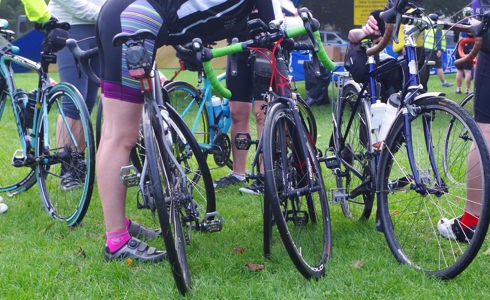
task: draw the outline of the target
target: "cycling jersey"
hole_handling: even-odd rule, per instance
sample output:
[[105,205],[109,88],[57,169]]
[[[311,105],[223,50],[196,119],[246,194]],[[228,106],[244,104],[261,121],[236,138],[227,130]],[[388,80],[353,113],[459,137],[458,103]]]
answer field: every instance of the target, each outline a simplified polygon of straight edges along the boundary
[[147,29],[154,33],[157,38],[154,43],[149,41],[144,45],[153,57],[157,48],[164,45],[189,43],[193,38],[200,37],[204,43],[209,43],[226,38],[238,36],[245,37],[248,31],[246,23],[252,11],[257,10],[257,16],[267,23],[273,19],[282,17],[281,8],[278,0],[137,0],[108,0],[99,14],[97,36],[102,66],[101,79],[102,92],[107,97],[130,102],[143,102],[139,83],[130,77],[126,66],[123,62],[121,50],[113,47],[111,42],[115,34],[122,32],[133,32],[139,29]]

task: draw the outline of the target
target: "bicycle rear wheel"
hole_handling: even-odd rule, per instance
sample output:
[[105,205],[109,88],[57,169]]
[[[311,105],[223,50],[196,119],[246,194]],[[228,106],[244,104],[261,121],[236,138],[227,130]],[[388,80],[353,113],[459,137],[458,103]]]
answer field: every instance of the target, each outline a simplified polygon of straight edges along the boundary
[[165,86],[170,104],[177,112],[190,129],[201,148],[205,159],[209,154],[212,155],[217,166],[226,166],[231,169],[233,165],[231,158],[231,142],[228,133],[220,133],[218,129],[218,124],[211,129],[210,122],[206,109],[208,108],[202,103],[204,100],[202,94],[191,85],[185,82],[176,81],[170,83]]
[[[69,226],[78,225],[82,220],[89,206],[92,193],[95,169],[95,150],[91,119],[84,101],[78,90],[69,84],[61,83],[52,87],[47,98],[47,103],[40,109],[41,115],[38,119],[36,138],[37,143],[35,154],[39,161],[36,170],[39,189],[44,206],[48,214],[54,218],[66,221]],[[71,181],[70,185],[64,184],[68,177]]]
[[336,129],[334,133],[333,143],[340,160],[340,166],[338,170],[334,170],[338,192],[345,195],[340,203],[342,207],[343,214],[350,219],[357,221],[364,221],[370,218],[374,201],[374,186],[372,176],[375,172],[375,167],[373,157],[369,154],[372,152],[370,142],[370,126],[367,116],[370,112],[369,104],[363,99],[356,104],[360,91],[353,84],[348,84],[343,87],[339,107],[336,108],[337,112]]
[[0,192],[6,192],[11,195],[27,190],[36,183],[36,178],[34,170],[34,166],[15,166],[13,162],[13,157],[16,155],[20,155],[24,153],[16,152],[22,150],[22,145],[19,139],[17,125],[15,118],[13,113],[7,113],[12,111],[11,102],[8,94],[0,91],[0,140],[4,142],[0,147],[0,155],[3,159],[0,163],[0,169],[2,170],[0,173]]
[[[380,215],[386,239],[391,250],[398,261],[409,264],[431,275],[444,279],[453,278],[462,272],[476,256],[485,238],[489,222],[488,206],[490,182],[490,158],[486,144],[476,124],[468,113],[455,103],[439,97],[421,99],[413,111],[418,113],[410,117],[411,135],[414,152],[414,162],[422,183],[417,187],[407,158],[405,129],[403,115],[397,118],[388,134],[380,156],[378,171],[378,194]],[[469,228],[455,224],[462,232],[462,239],[446,238],[447,232],[439,223],[441,219],[459,217],[465,212],[465,204],[473,206],[473,213],[480,217],[477,226]],[[452,135],[446,134],[448,124],[452,124]],[[450,168],[450,174],[443,166],[445,160]],[[469,164],[468,158],[471,152],[474,163]],[[429,149],[433,154],[435,159],[429,160]]]
[[179,115],[171,106],[167,106],[169,117],[170,126],[172,131],[172,142],[173,154],[180,164],[182,169],[187,176],[192,192],[194,201],[198,206],[197,208],[198,212],[204,212],[208,213],[216,211],[216,202],[213,182],[210,171],[204,156],[197,142],[187,126],[183,121]]
[[295,121],[291,111],[283,104],[274,104],[267,113],[263,134],[264,144],[263,151],[264,157],[265,179],[265,205],[271,205],[275,219],[278,228],[284,245],[291,259],[301,274],[307,278],[319,278],[325,274],[325,265],[331,253],[331,227],[327,197],[321,172],[315,150],[306,136],[302,125]]
[[[184,236],[184,229],[182,228],[181,217],[182,204],[189,195],[186,180],[182,180],[182,176],[178,167],[178,163],[171,157],[171,150],[164,140],[167,138],[162,127],[163,121],[160,112],[155,112],[145,104],[143,128],[146,158],[148,162],[152,191],[166,249],[168,258],[177,287],[182,294],[187,293],[191,288],[191,278],[185,248],[185,244],[188,238]],[[145,120],[151,120],[147,123]]]

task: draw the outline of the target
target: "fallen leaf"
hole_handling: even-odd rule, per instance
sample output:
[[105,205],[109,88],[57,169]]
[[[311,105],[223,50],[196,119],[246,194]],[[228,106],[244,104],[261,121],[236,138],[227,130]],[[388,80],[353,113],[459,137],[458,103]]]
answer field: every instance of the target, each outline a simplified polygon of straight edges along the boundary
[[79,249],[78,254],[80,255],[85,259],[87,256],[82,247],[79,247]]
[[243,254],[245,250],[243,247],[237,246],[233,248],[232,253],[235,254]]
[[365,260],[354,260],[352,263],[352,267],[356,268],[360,268],[363,267],[366,262]]
[[45,227],[44,232],[46,232],[50,230],[55,223],[56,222],[52,222],[50,223]]
[[133,265],[133,259],[132,258],[128,258],[127,257],[126,262],[129,268],[131,268]]
[[263,270],[265,269],[265,266],[260,264],[256,264],[247,262],[245,265],[246,266],[250,269],[249,270],[253,272]]

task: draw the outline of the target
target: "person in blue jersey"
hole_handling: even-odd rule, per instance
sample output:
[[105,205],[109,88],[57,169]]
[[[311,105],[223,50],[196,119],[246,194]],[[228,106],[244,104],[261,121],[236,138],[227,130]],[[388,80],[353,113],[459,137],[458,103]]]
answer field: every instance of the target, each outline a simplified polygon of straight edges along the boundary
[[[97,154],[96,166],[99,194],[101,199],[107,239],[104,249],[104,256],[106,260],[122,259],[128,257],[142,261],[157,262],[163,260],[166,255],[164,251],[159,251],[128,233],[128,219],[125,212],[126,202],[126,188],[121,182],[119,176],[121,167],[127,164],[130,151],[137,141],[143,101],[143,97],[140,91],[139,83],[130,80],[126,65],[122,63],[123,49],[112,45],[113,36],[121,32],[133,32],[139,29],[148,29],[157,36],[155,44],[146,48],[153,56],[157,49],[163,45],[186,44],[196,37],[201,38],[205,44],[226,38],[231,38],[247,32],[247,20],[252,11],[256,10],[258,17],[267,22],[275,18],[280,7],[276,0],[148,0],[108,0],[100,11],[97,26],[97,41],[99,49],[101,68],[101,97],[104,108],[104,120],[100,145]],[[244,96],[239,89],[244,83],[237,84],[237,79],[229,78],[227,84],[235,98]],[[238,71],[242,70],[238,64]]]

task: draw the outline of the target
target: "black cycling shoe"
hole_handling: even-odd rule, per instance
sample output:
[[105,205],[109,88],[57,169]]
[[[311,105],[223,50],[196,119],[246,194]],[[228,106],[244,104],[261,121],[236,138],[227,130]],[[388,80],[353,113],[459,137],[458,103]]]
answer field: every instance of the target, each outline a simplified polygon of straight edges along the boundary
[[159,262],[166,258],[166,252],[158,250],[155,248],[148,245],[142,241],[136,238],[132,237],[122,248],[113,253],[110,252],[108,247],[105,247],[104,252],[104,257],[106,261],[121,260],[125,259],[130,258],[140,261],[147,262]]
[[130,220],[129,219],[129,224],[128,231],[131,236],[143,239],[150,240],[155,239],[162,236],[162,232],[161,229],[156,229],[148,228],[134,221]]

